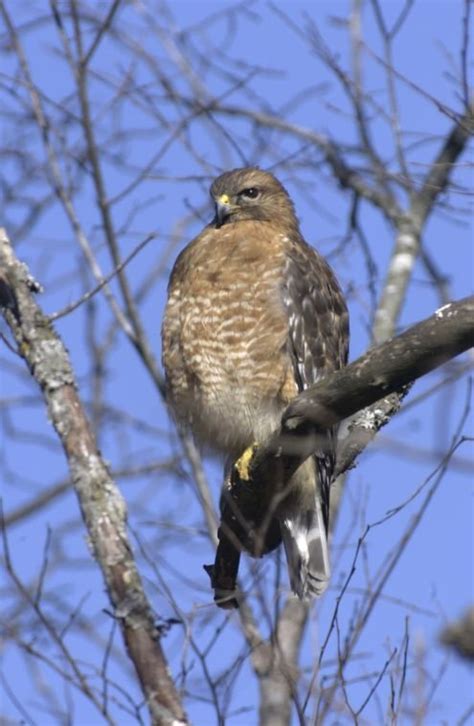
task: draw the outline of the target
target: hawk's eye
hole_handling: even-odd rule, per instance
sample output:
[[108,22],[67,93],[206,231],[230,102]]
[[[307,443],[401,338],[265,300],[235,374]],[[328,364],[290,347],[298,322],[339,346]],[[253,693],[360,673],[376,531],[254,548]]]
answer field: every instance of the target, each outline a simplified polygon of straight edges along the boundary
[[260,192],[259,188],[253,187],[250,188],[244,189],[240,194],[240,196],[250,199],[255,199],[259,196]]

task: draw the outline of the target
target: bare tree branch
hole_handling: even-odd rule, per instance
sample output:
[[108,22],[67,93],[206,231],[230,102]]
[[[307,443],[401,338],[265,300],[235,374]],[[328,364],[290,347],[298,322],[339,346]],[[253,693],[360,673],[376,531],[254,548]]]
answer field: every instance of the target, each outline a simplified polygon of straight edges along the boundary
[[273,655],[270,668],[261,674],[261,696],[259,716],[259,726],[285,726],[291,722],[291,709],[292,701],[296,708],[300,723],[305,723],[303,711],[297,696],[297,686],[299,674],[296,666],[309,610],[309,603],[302,603],[294,598],[289,598],[281,612],[275,629]]
[[285,429],[292,429],[308,421],[321,428],[326,428],[335,424],[359,410],[398,390],[470,348],[474,343],[474,295],[460,301],[449,303],[438,310],[429,318],[413,326],[398,336],[375,348],[371,349],[362,357],[303,392],[289,405],[283,417]]
[[257,556],[279,545],[278,526],[268,513],[274,511],[275,496],[280,496],[295,471],[318,446],[318,432],[333,426],[364,408],[364,423],[356,428],[355,441],[351,442],[350,435],[344,446],[343,463],[338,463],[337,472],[343,473],[369,441],[360,437],[360,428],[376,431],[385,424],[398,408],[401,396],[396,392],[474,345],[474,296],[445,306],[429,318],[413,326],[399,336],[369,351],[345,368],[332,374],[302,393],[290,403],[283,415],[281,428],[260,446],[255,448],[246,472],[235,465],[226,489],[215,566],[206,567],[216,594],[216,602],[223,607],[238,607],[234,589],[241,547]]
[[43,394],[50,418],[61,440],[68,462],[71,478],[77,494],[94,553],[103,575],[114,614],[120,625],[125,643],[149,707],[152,720],[154,724],[183,724],[187,722],[178,693],[170,676],[160,642],[160,633],[155,623],[155,616],[144,592],[142,582],[134,561],[126,530],[126,507],[123,499],[98,451],[96,443],[77,393],[74,376],[66,349],[35,301],[25,267],[16,259],[5,231],[0,232],[0,265],[9,286],[9,295],[3,303],[5,319],[16,341],[19,350]]
[[246,118],[261,126],[285,132],[303,140],[312,142],[322,152],[329,167],[342,188],[351,189],[363,198],[371,202],[376,206],[392,221],[400,212],[397,202],[391,197],[382,192],[376,187],[370,186],[360,174],[345,161],[340,151],[338,144],[328,137],[313,130],[296,125],[278,116],[274,116],[266,112],[215,102],[208,105],[207,110],[218,114]]
[[438,197],[445,191],[453,170],[453,166],[460,156],[470,138],[474,133],[474,102],[458,119],[451,129],[429,169],[421,188],[416,195],[412,203],[412,211],[419,228],[425,221]]
[[[329,253],[347,293],[358,351],[366,335],[377,345],[397,334],[401,310],[416,297],[434,308],[464,294],[465,275],[456,276],[464,250],[459,243],[446,265],[446,244],[441,251],[436,231],[437,210],[456,226],[459,242],[466,237],[469,162],[458,163],[472,130],[469,92],[470,1],[462,0],[450,15],[450,29],[459,32],[457,47],[446,48],[440,68],[435,43],[427,56],[428,34],[419,39],[421,52],[452,87],[416,85],[416,75],[402,73],[405,56],[402,32],[419,9],[413,0],[403,0],[398,11],[388,13],[381,0],[350,0],[350,15],[320,17],[310,4],[290,14],[271,2],[261,6],[238,0],[213,14],[199,8],[197,23],[167,0],[141,4],[112,0],[105,9],[77,0],[16,9],[15,1],[0,0],[0,37],[6,59],[0,75],[3,126],[1,187],[6,226],[45,283],[48,310],[57,310],[39,331],[57,319],[80,363],[82,400],[96,442],[112,460],[108,479],[134,478],[126,493],[142,575],[160,602],[160,615],[169,607],[186,627],[173,633],[173,663],[179,662],[179,696],[207,722],[234,718],[275,726],[313,722],[307,711],[316,706],[316,720],[398,720],[408,713],[419,670],[423,681],[415,707],[418,720],[429,719],[434,658],[414,660],[407,636],[393,660],[373,647],[374,673],[360,668],[367,695],[360,699],[352,685],[369,613],[383,605],[385,580],[409,539],[397,519],[382,576],[372,571],[379,554],[364,533],[353,562],[357,581],[344,584],[346,563],[351,567],[355,535],[365,523],[366,470],[350,481],[339,475],[331,491],[331,528],[338,522],[339,502],[346,502],[333,545],[334,578],[329,594],[315,607],[287,595],[280,557],[250,562],[235,615],[215,609],[199,570],[186,566],[201,559],[198,548],[217,545],[218,518],[200,451],[187,435],[169,435],[163,406],[164,382],[155,358],[157,316],[171,259],[208,208],[198,197],[215,172],[248,163],[271,168],[298,191],[297,207]],[[50,548],[37,574],[20,579],[41,604],[55,631],[77,637],[69,653],[88,680],[84,689],[65,663],[58,663],[55,639],[11,578],[7,588],[6,660],[22,658],[35,699],[30,715],[15,692],[15,670],[8,695],[20,719],[66,721],[92,691],[107,717],[144,724],[147,718],[131,661],[113,635],[134,596],[116,605],[110,625],[85,607],[89,580],[76,577],[76,566],[93,573],[97,565],[76,546],[83,524],[75,512],[67,513],[59,498],[72,488],[53,432],[44,428],[41,394],[25,396],[20,387],[32,384],[14,340],[5,328],[3,366],[9,390],[0,405],[0,426],[7,442],[0,454],[1,473],[7,484],[5,525],[19,525],[12,538],[26,533],[35,547],[45,518],[52,521]],[[265,508],[266,491],[246,485],[246,493],[224,497],[224,523],[229,516],[234,528],[220,527],[221,566],[245,543],[263,551],[279,544],[279,530]],[[434,431],[424,415],[422,426],[424,462],[441,461],[458,398],[459,376],[469,368],[466,362],[445,368],[442,382],[427,385],[402,408],[413,422],[418,404],[444,406]],[[339,429],[337,473],[346,470],[400,407],[407,385],[346,419]],[[304,66],[245,51],[245,31],[258,32],[274,21],[284,24],[277,41],[305,54]],[[321,608],[334,608],[335,617],[318,659],[310,646]],[[403,431],[394,443],[401,466],[415,462],[417,439],[407,442]],[[127,252],[156,229],[158,241],[129,269]],[[17,300],[0,267],[0,294],[15,322]],[[232,605],[235,575],[230,567],[227,583],[221,582],[223,604]],[[284,444],[305,443],[303,426],[287,432]],[[151,608],[142,618],[164,633]],[[438,138],[437,112],[449,120]],[[391,599],[396,608],[415,606],[405,598]],[[115,521],[121,537],[124,528],[119,502]],[[36,456],[45,453],[46,469],[35,468]],[[168,219],[186,209],[174,229]],[[448,468],[452,474],[459,455],[452,454]],[[411,114],[427,106],[426,120]],[[247,510],[257,533],[248,532]],[[58,578],[62,578],[66,593],[59,595]],[[247,698],[248,668],[253,695]],[[142,390],[151,392],[143,408]],[[107,509],[100,494],[97,509]]]
[[465,147],[474,130],[474,109],[468,109],[452,127],[441,148],[430,167],[421,188],[412,195],[409,208],[395,220],[397,236],[387,273],[380,302],[375,317],[373,329],[373,340],[375,344],[381,343],[393,334],[406,294],[413,269],[421,247],[423,228],[436,200],[445,189],[452,174],[453,166]]
[[[10,35],[12,44],[15,48],[24,78],[24,82],[30,94],[32,108],[48,160],[49,171],[51,178],[51,184],[64,209],[91,270],[99,284],[104,280],[104,276],[81,224],[68,190],[64,182],[57,153],[52,142],[52,129],[43,107],[41,96],[34,84],[27,59],[15,28],[3,1],[0,0],[0,12]],[[124,315],[112,293],[107,283],[104,288],[104,293],[119,324],[129,337],[133,337],[132,327]]]

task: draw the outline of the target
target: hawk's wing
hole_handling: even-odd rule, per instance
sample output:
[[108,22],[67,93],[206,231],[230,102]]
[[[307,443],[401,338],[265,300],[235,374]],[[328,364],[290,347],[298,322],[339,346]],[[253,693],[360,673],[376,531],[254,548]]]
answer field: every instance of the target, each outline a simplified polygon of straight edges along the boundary
[[[345,365],[347,361],[349,333],[347,306],[337,281],[330,267],[321,256],[300,239],[291,245],[284,274],[283,300],[288,315],[289,327],[288,348],[293,364],[295,378],[299,391],[306,389],[323,377]],[[316,452],[318,470],[320,474],[321,500],[326,528],[328,524],[329,504],[329,488],[334,467],[335,445],[333,431],[328,434],[333,441],[326,448],[325,454]]]
[[[326,375],[346,364],[348,349],[348,314],[344,299],[333,273],[325,261],[300,238],[288,248],[282,293],[284,305],[288,316],[288,351],[292,362],[295,381],[300,391],[304,390]],[[335,461],[335,430],[321,433],[324,439],[315,453],[313,467],[309,461],[296,472],[300,495],[284,504],[280,512],[280,525],[286,552],[292,589],[301,597],[322,594],[328,583],[330,571],[327,537],[329,514],[330,488]],[[310,496],[303,495],[305,490]]]

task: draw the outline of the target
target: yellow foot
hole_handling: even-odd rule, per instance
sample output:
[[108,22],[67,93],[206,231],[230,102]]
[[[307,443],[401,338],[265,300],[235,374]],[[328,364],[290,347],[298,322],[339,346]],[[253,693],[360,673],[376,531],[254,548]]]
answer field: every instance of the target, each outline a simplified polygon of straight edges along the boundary
[[241,480],[246,481],[250,480],[250,465],[255,451],[257,447],[257,444],[253,444],[247,448],[240,457],[235,463],[235,468],[236,468]]

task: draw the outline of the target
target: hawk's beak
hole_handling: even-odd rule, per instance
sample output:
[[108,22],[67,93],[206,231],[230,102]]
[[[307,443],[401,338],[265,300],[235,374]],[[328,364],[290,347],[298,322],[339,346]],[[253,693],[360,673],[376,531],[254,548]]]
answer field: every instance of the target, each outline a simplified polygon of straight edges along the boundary
[[216,201],[216,214],[217,226],[219,227],[223,224],[225,220],[231,213],[232,207],[229,196],[226,194],[222,194]]

